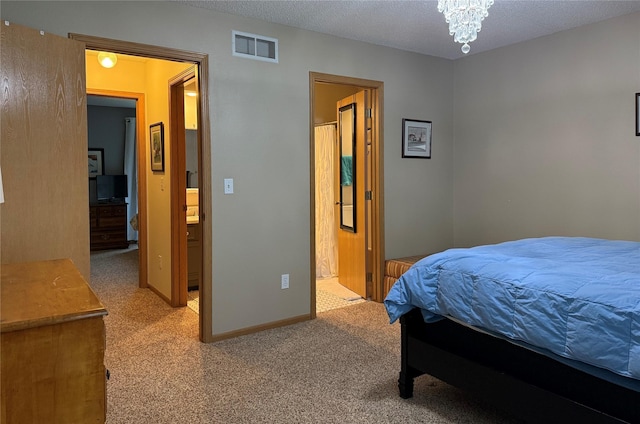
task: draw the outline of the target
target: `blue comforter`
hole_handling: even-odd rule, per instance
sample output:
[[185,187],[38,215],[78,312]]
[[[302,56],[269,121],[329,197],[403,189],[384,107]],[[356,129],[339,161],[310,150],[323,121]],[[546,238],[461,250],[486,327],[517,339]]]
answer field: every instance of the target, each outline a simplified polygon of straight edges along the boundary
[[393,286],[384,302],[392,323],[414,307],[420,308],[427,322],[449,316],[480,328],[548,350],[558,355],[610,370],[623,376],[640,379],[640,243],[586,238],[544,237],[462,249],[452,249],[424,258],[407,271]]

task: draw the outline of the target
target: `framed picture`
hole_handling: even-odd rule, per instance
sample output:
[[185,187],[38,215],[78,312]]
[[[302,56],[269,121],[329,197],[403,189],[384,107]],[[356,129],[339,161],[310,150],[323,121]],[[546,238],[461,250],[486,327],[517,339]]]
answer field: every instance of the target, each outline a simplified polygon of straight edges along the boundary
[[640,136],[640,93],[636,93],[635,95],[636,103],[635,107],[636,111],[636,136]]
[[164,172],[164,126],[162,122],[160,122],[150,126],[150,141],[151,163],[151,170],[154,171]]
[[402,144],[402,158],[431,158],[432,121],[415,120],[411,119],[403,119]]
[[104,174],[104,148],[88,148],[88,170],[89,178],[92,179],[96,178],[96,176]]

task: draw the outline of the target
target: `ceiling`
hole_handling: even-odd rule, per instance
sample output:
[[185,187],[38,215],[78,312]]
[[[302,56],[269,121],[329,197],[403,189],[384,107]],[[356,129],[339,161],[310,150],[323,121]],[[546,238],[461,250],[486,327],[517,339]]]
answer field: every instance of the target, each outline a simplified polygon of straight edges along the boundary
[[[223,1],[215,0],[203,1],[173,0],[191,6],[252,18],[379,45],[450,59],[464,57],[459,44],[454,42],[442,15],[437,10],[437,0],[416,1],[388,0],[244,0]],[[477,40],[470,44],[472,54],[482,52],[610,18],[640,11],[640,1],[580,0],[496,0],[489,10],[489,16],[485,19]],[[250,28],[236,28],[241,31]]]

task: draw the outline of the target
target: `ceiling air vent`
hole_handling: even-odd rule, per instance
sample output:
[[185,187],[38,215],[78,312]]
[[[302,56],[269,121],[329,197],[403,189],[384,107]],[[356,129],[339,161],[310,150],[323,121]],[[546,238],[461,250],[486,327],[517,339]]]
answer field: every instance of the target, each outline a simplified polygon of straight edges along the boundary
[[232,51],[234,56],[237,56],[276,63],[278,63],[278,40],[273,38],[236,31],[232,31],[233,41]]

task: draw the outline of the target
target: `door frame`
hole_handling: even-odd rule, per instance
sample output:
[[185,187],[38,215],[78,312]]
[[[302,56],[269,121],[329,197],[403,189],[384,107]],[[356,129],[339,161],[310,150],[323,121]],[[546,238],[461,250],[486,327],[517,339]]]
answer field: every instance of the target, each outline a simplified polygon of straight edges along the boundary
[[[197,78],[196,66],[192,66],[169,80],[169,126],[171,143],[170,152],[172,163],[170,179],[172,188],[171,195],[171,248],[172,266],[171,291],[172,295],[171,302],[172,306],[187,306],[187,282],[188,267],[187,246],[186,201],[186,151],[184,105],[184,85],[187,81]],[[198,153],[198,164],[200,167],[200,157]],[[198,150],[200,145],[200,139],[198,141]],[[198,139],[200,138],[200,134],[198,130]],[[198,112],[196,118],[199,119]]]
[[[198,103],[201,144],[200,207],[200,219],[202,231],[202,281],[200,292],[199,338],[204,343],[213,342],[212,325],[212,242],[211,237],[212,231],[210,218],[212,207],[211,168],[211,140],[209,105],[209,92],[208,88],[209,76],[208,54],[118,40],[73,33],[68,33],[69,38],[85,43],[85,49],[110,51],[116,53],[159,59],[192,63],[197,69],[199,93]],[[140,202],[139,207],[139,224],[143,230],[139,235],[139,239],[147,235],[146,220],[146,199],[147,185],[146,172],[140,172],[138,188]],[[141,142],[144,148],[139,148],[139,170],[147,170],[146,151],[146,127]],[[148,286],[147,273],[148,253],[146,249],[139,252],[141,265],[140,270],[144,277],[143,285]],[[143,243],[146,248],[146,238]]]
[[139,210],[138,217],[138,244],[139,256],[138,260],[139,276],[139,288],[148,288],[147,268],[142,266],[142,261],[147,255],[147,249],[146,236],[147,232],[146,211],[146,190],[141,190],[140,186],[146,187],[146,173],[144,176],[140,171],[140,167],[144,165],[146,157],[143,156],[147,153],[141,146],[140,140],[145,140],[145,133],[146,123],[144,111],[146,110],[144,93],[130,92],[101,89],[95,89],[86,88],[86,94],[91,95],[109,97],[126,98],[136,101],[136,151],[138,176],[137,185]]
[[372,208],[371,236],[372,247],[372,265],[371,300],[378,302],[383,302],[384,250],[384,231],[383,150],[383,95],[384,83],[379,81],[314,72],[309,72],[310,108],[309,124],[310,144],[310,263],[311,288],[310,293],[310,319],[316,319],[316,249],[315,228],[316,224],[315,213],[315,139],[314,125],[315,107],[315,83],[323,83],[335,85],[348,85],[371,90],[373,118],[372,139],[372,167],[371,172]]

